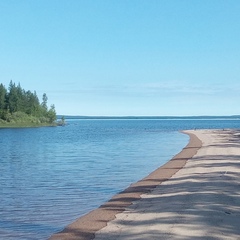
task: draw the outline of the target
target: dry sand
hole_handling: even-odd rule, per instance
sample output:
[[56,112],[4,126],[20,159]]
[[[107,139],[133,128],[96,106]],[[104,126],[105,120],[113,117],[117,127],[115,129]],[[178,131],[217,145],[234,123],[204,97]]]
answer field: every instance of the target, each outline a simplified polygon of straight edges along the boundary
[[50,239],[52,240],[56,239],[60,240],[66,239],[70,240],[77,239],[115,240],[166,239],[240,239],[240,229],[239,225],[240,221],[240,167],[240,132],[233,130],[227,130],[223,131],[219,130],[199,130],[185,132],[191,136],[191,141],[183,150],[170,161],[144,179],[132,185],[127,189],[121,193],[115,196],[108,202],[65,228],[61,233],[53,235]]
[[96,240],[118,239],[116,240],[164,239],[240,239],[240,151],[240,137],[238,132],[233,130],[223,131],[211,131],[205,130],[193,132],[204,143],[194,157],[188,161],[184,168],[179,171],[171,178],[160,185],[150,193],[141,195],[142,199],[136,202],[125,211],[117,215],[115,220],[109,222],[107,226],[96,233]]

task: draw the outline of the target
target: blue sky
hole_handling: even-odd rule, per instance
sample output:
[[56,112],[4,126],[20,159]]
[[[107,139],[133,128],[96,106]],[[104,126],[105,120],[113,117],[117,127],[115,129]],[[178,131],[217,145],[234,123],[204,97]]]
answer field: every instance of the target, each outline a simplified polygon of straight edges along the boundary
[[29,0],[1,0],[0,5],[0,81],[7,87],[10,81],[20,82],[23,88],[32,91],[36,90],[40,99],[43,92],[47,93],[49,104],[54,103],[58,114],[73,115],[131,116],[136,115],[147,116],[151,115],[162,116],[215,115],[229,115],[240,114],[240,0],[226,0],[119,0],[43,0],[39,1]]

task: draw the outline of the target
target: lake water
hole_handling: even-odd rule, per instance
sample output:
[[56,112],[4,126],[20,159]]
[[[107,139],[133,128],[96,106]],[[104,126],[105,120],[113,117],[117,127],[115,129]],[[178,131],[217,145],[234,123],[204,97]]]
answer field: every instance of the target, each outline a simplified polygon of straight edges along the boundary
[[183,148],[188,142],[188,136],[178,132],[178,130],[200,128],[214,129],[219,128],[240,128],[240,120],[151,120],[79,120],[69,121],[66,127],[11,129],[0,129],[0,239],[15,240],[46,239],[52,234],[61,230],[67,225],[82,215],[97,207],[117,193],[129,186],[132,182],[138,181],[169,160]]

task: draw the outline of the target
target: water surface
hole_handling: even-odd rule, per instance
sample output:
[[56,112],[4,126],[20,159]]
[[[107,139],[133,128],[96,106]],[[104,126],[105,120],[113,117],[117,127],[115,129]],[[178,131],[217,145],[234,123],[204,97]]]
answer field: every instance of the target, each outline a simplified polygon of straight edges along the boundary
[[178,130],[200,128],[239,128],[239,120],[125,120],[73,120],[66,127],[11,129],[0,129],[0,210],[0,239],[22,240],[27,239],[46,239],[52,234],[59,231],[66,225],[70,223],[80,216],[97,207],[114,195],[127,187],[132,183],[144,177],[170,159],[188,143],[188,136],[178,132]]

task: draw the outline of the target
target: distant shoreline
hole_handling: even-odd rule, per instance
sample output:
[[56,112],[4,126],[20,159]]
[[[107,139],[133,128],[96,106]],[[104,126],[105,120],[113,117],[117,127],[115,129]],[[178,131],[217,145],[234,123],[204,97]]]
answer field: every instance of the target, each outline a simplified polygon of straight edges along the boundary
[[61,119],[64,116],[65,119],[78,120],[115,120],[113,119],[120,120],[145,120],[191,120],[195,120],[193,119],[200,120],[219,120],[223,119],[236,120],[240,120],[240,115],[224,116],[89,116],[61,115],[57,115],[57,119]]

